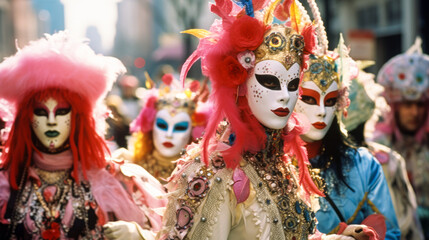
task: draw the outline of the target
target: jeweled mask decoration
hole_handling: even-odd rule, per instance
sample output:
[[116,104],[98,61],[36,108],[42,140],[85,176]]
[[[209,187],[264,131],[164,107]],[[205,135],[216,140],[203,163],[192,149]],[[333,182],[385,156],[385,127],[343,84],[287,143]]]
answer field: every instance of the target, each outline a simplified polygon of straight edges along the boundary
[[303,37],[291,28],[275,24],[265,34],[263,43],[255,50],[255,65],[246,82],[248,104],[253,114],[260,123],[269,128],[274,129],[281,129],[285,127],[298,99],[298,91],[300,70],[300,66],[304,45]]
[[318,57],[314,55],[310,55],[309,63],[308,61],[309,66],[308,70],[304,72],[303,82],[309,81],[313,81],[324,93],[334,81],[337,82],[338,87],[340,83],[339,78],[337,71],[337,67],[334,60],[330,57],[326,56]]
[[302,56],[305,44],[303,36],[299,34],[292,28],[277,24],[273,24],[270,29],[265,33],[264,38],[264,42],[255,50],[256,64],[265,60],[274,60],[282,63],[287,71],[293,65],[297,63],[300,65],[302,61]]
[[307,142],[317,141],[323,139],[332,124],[335,115],[337,98],[339,95],[339,89],[340,83],[336,68],[335,61],[331,58],[327,56],[318,57],[313,55],[311,55],[308,63],[309,67],[304,73],[303,81],[301,86],[302,92],[301,99],[297,102],[296,111],[305,114],[311,125],[310,130],[305,134],[301,136]]
[[[146,72],[146,86],[148,89],[143,94],[144,105],[138,117],[131,123],[130,128],[131,132],[135,132],[140,141],[136,141],[134,148],[136,158],[140,159],[150,153],[151,155],[154,147],[163,157],[172,157],[177,156],[186,145],[190,143],[191,137],[195,140],[201,136],[209,114],[209,104],[206,104],[208,93],[208,88],[205,82],[201,85],[197,80],[187,82],[186,86],[182,87],[178,80],[174,78],[171,74],[164,75],[162,79],[163,82],[159,88],[155,88],[155,84]],[[147,140],[152,139],[152,141]]]

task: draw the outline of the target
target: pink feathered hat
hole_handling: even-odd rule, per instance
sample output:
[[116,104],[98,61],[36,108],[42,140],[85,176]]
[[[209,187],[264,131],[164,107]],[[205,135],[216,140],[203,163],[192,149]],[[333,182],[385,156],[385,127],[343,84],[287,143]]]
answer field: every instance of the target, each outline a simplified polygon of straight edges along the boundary
[[34,91],[50,88],[56,88],[65,89],[74,92],[87,99],[93,107],[103,99],[120,73],[124,73],[126,69],[118,59],[95,54],[93,50],[89,47],[85,40],[75,38],[66,32],[60,32],[31,42],[23,48],[18,50],[16,54],[5,59],[0,65],[0,98],[4,98],[16,107],[27,93]]

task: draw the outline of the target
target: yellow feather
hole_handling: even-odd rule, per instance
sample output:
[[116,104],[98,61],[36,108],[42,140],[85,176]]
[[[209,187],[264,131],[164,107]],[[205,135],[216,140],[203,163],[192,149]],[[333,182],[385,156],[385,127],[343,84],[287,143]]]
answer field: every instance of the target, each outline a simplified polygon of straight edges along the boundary
[[144,73],[146,80],[145,85],[147,89],[152,89],[154,86],[155,85],[154,82],[149,75],[147,71],[144,72]]
[[282,1],[281,0],[277,0],[272,3],[271,4],[265,12],[264,17],[264,24],[267,25],[271,25],[273,21],[273,13],[278,4]]
[[211,32],[207,30],[203,29],[189,29],[184,31],[180,32],[182,33],[185,33],[190,34],[200,39],[203,38],[210,36]]
[[301,32],[299,28],[301,20],[301,13],[295,2],[296,1],[293,1],[290,7],[290,14],[292,25],[292,26],[298,33]]

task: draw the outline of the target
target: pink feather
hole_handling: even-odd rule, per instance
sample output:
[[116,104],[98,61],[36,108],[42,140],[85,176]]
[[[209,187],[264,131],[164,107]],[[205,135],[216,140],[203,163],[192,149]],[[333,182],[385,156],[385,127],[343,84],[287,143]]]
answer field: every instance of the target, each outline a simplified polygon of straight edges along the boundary
[[301,33],[301,34],[304,38],[305,42],[304,54],[312,54],[314,51],[317,44],[317,41],[315,29],[314,25],[310,24],[307,24],[303,29]]
[[247,176],[244,172],[244,171],[239,168],[236,168],[233,173],[233,179],[234,183],[233,186],[233,190],[237,200],[237,204],[244,202],[249,197],[250,191],[250,182]]
[[201,56],[199,53],[198,49],[192,53],[190,57],[189,56],[183,65],[181,69],[180,79],[184,88],[185,85],[185,82],[187,74],[192,66]]
[[220,17],[221,17],[224,22],[232,22],[234,18],[232,13],[234,5],[232,1],[228,0],[215,0],[215,4],[211,4],[210,7],[211,12],[215,13],[216,14]]
[[253,0],[252,3],[253,3],[253,7],[255,12],[260,10],[264,8],[265,8],[270,1],[268,0]]
[[292,155],[297,158],[298,162],[300,181],[308,195],[314,193],[321,196],[325,196],[317,187],[313,181],[308,170],[307,166],[310,165],[306,148],[305,147],[305,143],[300,137],[300,135],[306,132],[310,126],[308,124],[299,119],[306,119],[302,117],[298,117],[298,113],[293,112],[291,116],[288,123],[287,131],[284,131],[283,136],[283,141],[288,144],[284,144],[284,153]]
[[279,4],[276,8],[274,12],[274,16],[281,21],[286,21],[290,16],[290,7],[292,3],[292,0],[287,0],[282,3],[284,4]]

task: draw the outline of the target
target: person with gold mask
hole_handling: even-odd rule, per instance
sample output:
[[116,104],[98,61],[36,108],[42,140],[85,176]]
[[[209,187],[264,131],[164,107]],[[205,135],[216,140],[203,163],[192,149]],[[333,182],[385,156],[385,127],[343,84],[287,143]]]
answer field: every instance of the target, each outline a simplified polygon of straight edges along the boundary
[[310,130],[300,136],[305,141],[312,168],[318,170],[323,181],[325,197],[319,198],[320,209],[316,213],[316,217],[319,221],[318,230],[324,233],[336,233],[346,231],[352,232],[352,236],[358,239],[365,239],[360,235],[372,236],[376,231],[379,239],[400,239],[400,234],[387,183],[381,166],[366,148],[356,148],[348,138],[341,120],[342,114],[347,115],[346,109],[349,104],[348,93],[348,82],[356,76],[357,70],[354,62],[348,55],[348,50],[345,46],[341,35],[339,45],[335,52],[328,51],[326,36],[317,6],[313,0],[308,0],[316,20],[318,39],[318,50],[315,55],[311,55],[307,61],[308,68],[304,72],[302,83],[300,87],[302,92],[301,98],[298,102],[295,111],[306,116],[310,124]]

